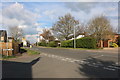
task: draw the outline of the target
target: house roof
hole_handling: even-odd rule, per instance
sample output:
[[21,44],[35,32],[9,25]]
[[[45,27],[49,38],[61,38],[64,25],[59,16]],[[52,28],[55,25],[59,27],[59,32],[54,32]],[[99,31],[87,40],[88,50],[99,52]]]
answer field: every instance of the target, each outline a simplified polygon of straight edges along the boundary
[[8,37],[8,39],[15,39],[12,37]]

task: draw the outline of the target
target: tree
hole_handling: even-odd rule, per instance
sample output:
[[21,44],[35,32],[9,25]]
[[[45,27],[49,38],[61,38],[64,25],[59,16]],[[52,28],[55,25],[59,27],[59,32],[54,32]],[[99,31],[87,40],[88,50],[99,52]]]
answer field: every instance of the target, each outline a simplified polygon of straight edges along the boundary
[[20,28],[16,26],[17,27],[9,27],[9,31],[10,35],[14,38],[15,41],[20,41],[23,36],[23,30]]
[[74,26],[76,30],[76,32],[77,34],[75,35],[79,35],[78,34],[82,32],[82,28],[79,24],[79,21],[74,19],[75,18],[70,15],[72,14],[66,14],[65,16],[59,17],[59,19],[52,27],[52,29],[55,35],[58,39],[67,40],[68,40],[74,37],[73,35],[74,31]]
[[50,30],[46,29],[43,29],[43,31],[42,35],[45,40],[51,41],[55,40],[54,36],[51,34]]
[[112,38],[114,31],[114,30],[111,25],[110,22],[106,17],[102,16],[98,16],[98,17],[93,18],[95,19],[90,20],[90,22],[88,24],[87,31],[85,31],[89,34],[88,35],[96,39],[97,41],[97,42],[101,40],[104,40]]

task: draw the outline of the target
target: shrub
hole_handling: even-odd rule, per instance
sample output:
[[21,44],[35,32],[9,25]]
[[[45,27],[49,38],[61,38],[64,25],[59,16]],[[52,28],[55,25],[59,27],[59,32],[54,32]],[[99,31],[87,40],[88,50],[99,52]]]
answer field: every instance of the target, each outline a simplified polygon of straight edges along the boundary
[[93,48],[93,49],[97,47],[96,44],[97,46],[96,41],[94,38],[88,37],[84,37],[76,40],[76,47],[79,48]]
[[51,47],[57,47],[57,43],[54,41],[52,41],[48,43],[48,46]]
[[61,47],[73,47],[73,40],[65,40],[67,41],[62,41],[61,43]]
[[113,42],[112,47],[118,47],[118,46],[115,42],[114,44]]
[[40,42],[39,41],[38,46],[47,46],[47,43],[44,41]]
[[114,42],[109,42],[109,46],[112,47],[113,43]]
[[[84,38],[76,39],[76,47],[79,48],[88,48],[91,49],[89,48],[95,49],[97,47],[96,40],[94,38],[88,37],[82,37]],[[70,48],[74,46],[74,40],[67,40],[62,42],[61,43],[61,47],[70,47]]]

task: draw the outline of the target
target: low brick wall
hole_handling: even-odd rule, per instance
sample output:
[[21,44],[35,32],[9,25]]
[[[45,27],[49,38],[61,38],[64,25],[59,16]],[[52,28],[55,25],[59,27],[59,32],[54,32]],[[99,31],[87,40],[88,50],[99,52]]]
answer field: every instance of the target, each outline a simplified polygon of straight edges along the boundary
[[[5,55],[7,55],[11,56],[18,53],[19,51],[19,47],[18,43],[12,42],[0,42],[0,54]],[[13,49],[13,50],[12,51],[12,49]]]

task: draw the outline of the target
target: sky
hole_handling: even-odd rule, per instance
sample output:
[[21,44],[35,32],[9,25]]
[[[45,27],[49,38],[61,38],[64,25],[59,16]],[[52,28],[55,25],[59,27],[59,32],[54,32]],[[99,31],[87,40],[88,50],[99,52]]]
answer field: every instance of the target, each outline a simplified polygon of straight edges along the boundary
[[[96,16],[104,15],[105,16],[110,20],[112,26],[114,27],[118,27],[118,0],[115,0],[115,2],[108,2],[108,0],[103,0],[107,2],[97,2],[97,0],[91,0],[84,2],[78,2],[81,0],[76,0],[73,2],[68,2],[68,0],[65,2],[62,0],[58,0],[59,2],[52,0],[54,2],[48,2],[47,0],[43,2],[38,2],[38,0],[34,1],[30,0],[28,3],[27,0],[26,0],[23,2],[22,0],[17,2],[14,0],[8,1],[10,0],[5,0],[1,3],[0,4],[0,13],[3,13],[1,14],[0,15],[0,30],[3,29],[7,30],[8,28],[9,27],[18,26],[18,27],[23,29],[25,37],[32,43],[37,41],[38,32],[39,33],[41,33],[43,28],[51,28],[54,23],[58,20],[58,17],[63,16],[68,13],[69,13],[82,23],[86,24],[88,21]],[[71,1],[73,0],[69,0]]]

